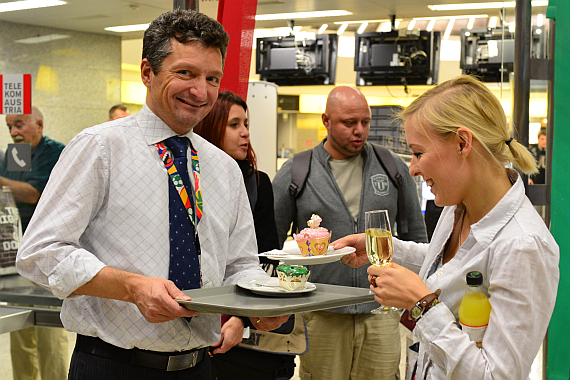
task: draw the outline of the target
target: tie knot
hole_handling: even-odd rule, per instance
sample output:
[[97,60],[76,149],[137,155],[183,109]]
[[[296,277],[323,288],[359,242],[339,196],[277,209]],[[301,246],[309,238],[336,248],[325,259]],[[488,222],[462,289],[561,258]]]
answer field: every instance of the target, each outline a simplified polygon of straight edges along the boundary
[[163,141],[165,146],[170,149],[175,158],[187,157],[187,152],[189,141],[187,137],[173,136]]

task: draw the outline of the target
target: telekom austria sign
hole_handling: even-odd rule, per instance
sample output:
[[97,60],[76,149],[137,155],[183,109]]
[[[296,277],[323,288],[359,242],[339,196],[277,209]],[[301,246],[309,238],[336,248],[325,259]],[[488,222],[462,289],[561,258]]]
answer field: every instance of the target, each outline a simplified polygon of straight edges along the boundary
[[0,114],[30,114],[31,112],[32,99],[31,92],[31,74],[7,74],[3,75],[0,75]]

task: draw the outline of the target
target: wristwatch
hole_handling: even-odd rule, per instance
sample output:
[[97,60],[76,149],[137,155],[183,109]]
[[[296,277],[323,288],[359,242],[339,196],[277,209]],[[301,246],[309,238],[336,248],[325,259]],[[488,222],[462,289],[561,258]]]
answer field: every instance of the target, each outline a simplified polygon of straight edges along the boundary
[[421,317],[423,315],[432,307],[436,305],[439,301],[438,297],[441,292],[442,291],[438,289],[435,293],[431,293],[424,297],[420,300],[410,309],[409,316],[413,321],[418,321]]

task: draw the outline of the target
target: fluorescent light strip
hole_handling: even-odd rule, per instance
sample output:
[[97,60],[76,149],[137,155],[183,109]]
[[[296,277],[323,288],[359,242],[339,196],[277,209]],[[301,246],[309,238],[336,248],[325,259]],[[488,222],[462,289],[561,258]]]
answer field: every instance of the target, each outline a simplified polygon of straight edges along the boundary
[[492,16],[489,20],[488,27],[493,28],[495,28],[497,25],[498,21],[498,17],[494,16]]
[[23,10],[42,8],[47,7],[63,5],[67,4],[66,1],[52,0],[22,0],[20,1],[16,1],[5,3],[0,3],[0,13],[5,12]]
[[430,20],[428,25],[426,29],[429,32],[431,32],[433,29],[435,25],[436,21],[436,19],[434,18]]
[[450,18],[450,19],[444,34],[443,39],[446,40],[448,39],[452,31],[455,20],[454,18]]
[[48,42],[57,40],[70,38],[70,35],[52,34],[48,35],[46,35],[28,38],[16,40],[14,41],[15,43],[28,44],[34,44]]
[[323,24],[319,29],[317,33],[317,34],[321,34],[328,28],[328,24]]
[[[386,19],[383,19],[379,20],[368,20],[348,21],[338,21],[333,23],[338,25],[347,23],[348,24],[361,24],[365,22],[370,23],[376,23],[391,22],[390,20]],[[397,21],[401,21],[404,19],[397,19]]]
[[416,20],[414,19],[412,19],[409,23],[407,27],[407,30],[413,30],[414,26],[415,26]]
[[[452,11],[472,9],[493,9],[510,8],[514,8],[516,3],[515,1],[508,1],[506,2],[499,2],[477,3],[451,4],[432,5],[428,5],[428,8],[433,11]],[[548,6],[548,0],[534,0],[531,2],[532,6]]]
[[[477,15],[455,15],[452,17],[456,19],[475,18],[486,18],[489,16],[486,14],[481,14]],[[420,20],[445,19],[449,19],[449,16],[435,16],[431,17],[415,17],[414,19],[419,21]]]
[[342,35],[346,29],[348,25],[348,23],[343,23],[340,27],[337,32],[337,35]]
[[255,21],[277,20],[290,19],[313,18],[323,17],[327,17],[344,16],[350,15],[353,13],[343,10],[333,10],[329,11],[302,12],[283,13],[275,14],[255,15]]
[[472,17],[471,18],[470,17],[467,25],[467,29],[472,29],[475,21],[475,19],[476,18]]
[[362,34],[365,30],[368,25],[368,24],[369,23],[365,22],[363,23],[362,23],[357,32],[358,34]]
[[381,22],[376,30],[376,32],[389,32],[392,30],[390,21],[383,21],[385,22]]
[[121,26],[108,27],[104,29],[106,30],[121,33],[139,31],[143,31],[147,29],[149,25],[148,23],[146,24],[129,25]]

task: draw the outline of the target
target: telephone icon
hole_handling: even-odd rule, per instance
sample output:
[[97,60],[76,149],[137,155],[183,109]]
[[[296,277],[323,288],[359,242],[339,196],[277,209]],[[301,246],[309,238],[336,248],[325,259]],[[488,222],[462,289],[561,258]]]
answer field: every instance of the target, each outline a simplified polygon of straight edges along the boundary
[[21,167],[25,167],[26,166],[26,162],[18,157],[18,152],[16,147],[15,146],[12,150],[12,156],[16,164]]

